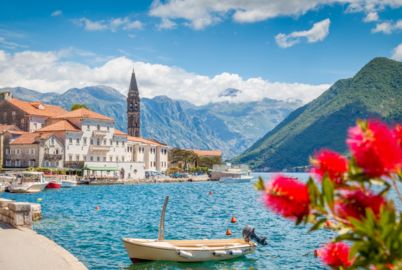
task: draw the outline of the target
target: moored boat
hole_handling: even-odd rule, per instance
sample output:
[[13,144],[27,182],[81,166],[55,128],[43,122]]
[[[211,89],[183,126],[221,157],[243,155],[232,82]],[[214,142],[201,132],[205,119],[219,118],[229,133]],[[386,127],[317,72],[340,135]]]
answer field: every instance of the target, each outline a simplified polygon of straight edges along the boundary
[[164,240],[164,221],[168,197],[166,197],[164,203],[160,220],[158,239],[122,238],[129,257],[133,263],[144,261],[164,261],[191,262],[214,261],[231,259],[249,254],[255,251],[257,245],[249,239],[253,239],[262,245],[266,245],[266,238],[260,238],[254,234],[254,229],[248,226],[243,231],[244,240],[239,238],[233,239],[224,239],[168,240]]
[[43,173],[41,172],[23,172],[22,174],[18,175],[16,180],[8,187],[8,191],[12,193],[35,193],[43,191],[46,187],[48,183],[44,179]]
[[250,241],[248,242],[243,239],[225,239],[203,240],[166,240],[161,241],[157,240],[141,239],[125,238],[123,240],[128,254],[133,263],[145,260],[158,260],[184,262],[194,262],[220,260],[226,260],[253,253],[257,245]]
[[75,187],[77,185],[77,181],[72,179],[64,179],[62,180],[61,181],[61,187],[64,188],[68,188]]
[[219,182],[224,183],[244,183],[249,182],[254,178],[250,175],[238,175],[240,176],[230,177],[224,177],[220,178]]
[[48,189],[60,189],[62,186],[61,182],[59,182],[55,180],[50,180],[52,181],[49,181],[46,187]]

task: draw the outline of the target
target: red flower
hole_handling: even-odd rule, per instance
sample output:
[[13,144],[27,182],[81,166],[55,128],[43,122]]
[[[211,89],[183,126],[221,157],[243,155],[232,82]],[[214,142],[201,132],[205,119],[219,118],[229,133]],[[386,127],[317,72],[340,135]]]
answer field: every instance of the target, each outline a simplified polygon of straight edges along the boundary
[[337,184],[341,184],[343,179],[343,175],[347,172],[348,168],[348,164],[347,159],[343,156],[335,152],[330,150],[324,149],[317,153],[314,157],[312,161],[313,168],[312,168],[311,172],[319,177],[321,181],[326,173],[330,179]]
[[339,242],[333,243],[332,242],[327,244],[322,248],[318,249],[317,253],[318,257],[322,260],[322,262],[331,267],[336,268],[340,267],[347,268],[351,266],[353,262],[349,259],[350,247],[346,244],[342,242]]
[[397,171],[400,167],[402,163],[402,151],[394,134],[385,124],[378,121],[372,121],[368,120],[367,128],[358,125],[349,129],[347,143],[355,159],[358,166],[362,168],[367,175],[373,177],[380,177]]
[[397,124],[394,129],[394,133],[398,142],[399,145],[402,150],[402,125],[398,124]]
[[307,186],[303,183],[299,182],[297,179],[281,175],[277,175],[267,186],[266,192],[265,202],[268,208],[277,213],[285,217],[290,218],[300,218],[309,214],[309,195]]
[[380,195],[376,195],[370,192],[360,189],[356,190],[345,191],[341,196],[340,200],[335,203],[335,212],[337,216],[346,220],[350,217],[352,217],[360,220],[366,216],[366,209],[371,209],[378,218],[381,206],[385,204],[384,198]]

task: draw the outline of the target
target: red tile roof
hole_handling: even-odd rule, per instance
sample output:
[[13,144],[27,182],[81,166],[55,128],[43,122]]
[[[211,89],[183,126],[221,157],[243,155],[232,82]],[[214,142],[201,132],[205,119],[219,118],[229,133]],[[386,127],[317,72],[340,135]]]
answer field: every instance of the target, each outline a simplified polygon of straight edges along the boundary
[[114,135],[121,136],[127,136],[127,133],[124,133],[124,132],[117,129],[114,129]]
[[197,155],[200,156],[220,156],[222,155],[222,151],[218,150],[207,150],[191,149],[185,149],[193,152]]
[[10,143],[11,145],[20,144],[34,144],[38,143],[40,139],[46,139],[54,135],[54,134],[50,132],[42,133],[35,132],[33,133],[25,133],[20,136]]
[[2,133],[6,131],[20,131],[20,130],[17,126],[13,125],[6,125],[0,124],[0,133]]
[[60,119],[78,118],[89,119],[95,119],[109,121],[114,121],[114,119],[98,113],[92,111],[85,108],[82,108],[71,111],[56,116],[53,118]]
[[164,144],[162,144],[156,141],[139,137],[128,136],[128,141],[144,143],[144,144],[148,144],[160,146],[164,146]]
[[65,131],[81,131],[81,130],[67,120],[61,120],[54,123],[52,124],[44,127],[36,131],[39,132],[46,132]]
[[42,103],[38,101],[36,102],[28,102],[24,101],[14,98],[11,99],[6,101],[8,102],[26,113],[30,115],[42,116],[49,117],[53,117],[62,114],[66,113],[67,111],[62,108],[58,106],[51,105]]

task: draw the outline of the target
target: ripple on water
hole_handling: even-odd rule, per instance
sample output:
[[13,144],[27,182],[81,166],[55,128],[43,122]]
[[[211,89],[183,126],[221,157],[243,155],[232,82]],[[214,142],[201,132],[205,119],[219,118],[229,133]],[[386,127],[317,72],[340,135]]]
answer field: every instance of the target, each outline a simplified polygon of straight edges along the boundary
[[[87,265],[89,269],[235,269],[324,269],[319,261],[313,256],[312,251],[329,238],[328,232],[322,231],[307,235],[307,228],[296,227],[290,222],[272,214],[264,209],[258,194],[250,184],[222,184],[215,182],[206,183],[181,183],[146,185],[114,186],[79,186],[72,189],[52,190],[37,194],[26,195],[18,194],[5,194],[4,197],[25,201],[37,202],[37,198],[42,198],[43,219],[35,224],[34,229],[57,242],[71,252]],[[234,237],[240,237],[242,228],[248,224],[254,226],[259,234],[269,237],[269,246],[258,248],[254,254],[231,261],[195,263],[154,262],[132,265],[126,254],[121,237],[157,238],[159,216],[165,195],[170,196],[165,225],[165,237],[170,239],[191,238],[225,238],[226,228],[230,227]],[[230,224],[231,215],[236,216],[238,223]],[[208,195],[211,190],[214,195]]]

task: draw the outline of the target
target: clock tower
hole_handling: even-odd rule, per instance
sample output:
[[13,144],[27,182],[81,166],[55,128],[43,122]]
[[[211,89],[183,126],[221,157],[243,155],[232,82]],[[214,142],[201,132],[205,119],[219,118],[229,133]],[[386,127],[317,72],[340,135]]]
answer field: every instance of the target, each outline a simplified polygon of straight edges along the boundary
[[136,137],[140,137],[140,101],[139,92],[136,80],[136,78],[134,70],[133,70],[130,83],[127,100],[127,125],[128,135]]

